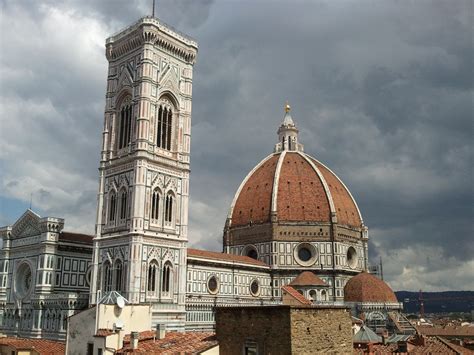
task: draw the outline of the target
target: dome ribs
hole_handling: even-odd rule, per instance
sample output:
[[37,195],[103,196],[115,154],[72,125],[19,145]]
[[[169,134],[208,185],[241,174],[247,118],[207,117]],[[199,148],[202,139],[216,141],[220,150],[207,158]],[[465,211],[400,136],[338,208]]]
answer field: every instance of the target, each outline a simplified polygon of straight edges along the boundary
[[283,221],[294,222],[298,221],[317,222],[330,222],[330,207],[322,183],[310,164],[308,164],[302,156],[297,153],[290,153],[288,152],[282,165],[280,173],[277,204],[278,208],[278,217],[279,221]]
[[273,180],[279,155],[274,155],[259,167],[248,179],[242,188],[234,206],[232,214],[232,226],[246,225],[250,223],[264,223],[270,221],[270,215],[273,184]]
[[342,225],[347,225],[355,227],[360,227],[362,224],[358,209],[351,195],[341,181],[327,168],[323,164],[312,158],[313,163],[318,167],[329,187],[336,211],[338,223]]

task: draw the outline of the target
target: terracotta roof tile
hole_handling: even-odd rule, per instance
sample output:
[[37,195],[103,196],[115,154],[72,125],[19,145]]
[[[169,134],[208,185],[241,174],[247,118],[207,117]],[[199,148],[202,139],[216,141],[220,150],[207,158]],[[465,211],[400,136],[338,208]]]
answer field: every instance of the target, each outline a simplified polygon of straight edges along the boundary
[[358,210],[354,202],[346,188],[337,177],[329,170],[319,162],[313,159],[313,161],[321,172],[329,187],[336,211],[339,225],[340,224],[360,227],[362,223],[360,219]]
[[91,244],[92,246],[92,242],[93,236],[85,234],[66,232],[61,232],[59,235],[59,241],[65,242],[69,242],[85,244]]
[[261,223],[268,222],[270,218],[271,203],[274,177],[279,155],[274,155],[254,172],[249,178],[241,190],[234,207],[232,217],[232,226],[247,225],[251,221],[254,223]]
[[290,284],[292,286],[327,286],[327,284],[321,279],[312,272],[310,271],[304,271],[299,274]]
[[[332,197],[339,224],[360,228],[362,224],[357,207],[349,192],[337,176],[322,164],[308,155],[295,152],[286,152],[279,174],[278,191],[273,191],[273,184],[277,174],[276,170],[281,153],[271,155],[267,160],[252,173],[239,191],[231,216],[231,226],[244,226],[253,223],[264,223],[270,221],[272,198],[277,192],[277,216],[279,221],[294,222],[331,222],[330,204],[322,180],[326,182]],[[317,167],[323,178],[318,175],[309,160]]]
[[303,221],[330,222],[330,211],[329,202],[324,189],[323,184],[310,164],[302,156],[297,153],[287,153],[281,167],[277,199],[277,216],[280,221]]
[[124,346],[122,349],[118,350],[116,354],[148,354],[152,355],[157,354],[167,355],[176,354],[196,354],[219,344],[218,343],[214,333],[204,332],[167,332],[164,339],[154,339],[156,332],[154,331],[147,331],[139,333],[139,341],[137,349],[131,349],[130,339],[130,335],[127,335],[124,339]]
[[[409,354],[440,354],[447,355],[470,354],[474,353],[470,350],[450,343],[443,339],[438,337],[424,337],[424,343],[414,340],[407,341]],[[375,344],[371,346],[372,352],[371,350],[370,354],[384,355],[397,353],[398,345],[396,344]],[[354,354],[368,354],[367,348],[363,347],[359,348],[359,344],[354,344]]]
[[344,300],[347,302],[374,302],[395,303],[399,303],[393,291],[386,283],[375,276],[366,272],[363,272],[349,279],[349,280],[344,288]]
[[245,256],[216,252],[209,251],[190,248],[187,248],[188,256],[198,258],[205,258],[223,261],[226,262],[231,262],[240,263],[259,266],[269,266],[261,261]]
[[310,300],[307,299],[296,290],[292,287],[288,285],[282,287],[282,290],[291,296],[296,300],[302,304],[306,305],[310,305],[312,304]]
[[106,337],[110,335],[115,334],[115,332],[111,329],[98,329],[95,336],[100,337]]
[[65,343],[57,341],[48,340],[42,339],[34,339],[5,337],[0,339],[0,345],[6,345],[15,348],[16,350],[25,349],[33,349],[37,351],[40,355],[54,355],[65,354]]
[[462,336],[466,336],[470,337],[474,336],[474,327],[470,326],[448,326],[444,327],[428,326],[416,326],[416,328],[421,334],[431,336],[441,336],[446,337],[457,336],[461,337]]

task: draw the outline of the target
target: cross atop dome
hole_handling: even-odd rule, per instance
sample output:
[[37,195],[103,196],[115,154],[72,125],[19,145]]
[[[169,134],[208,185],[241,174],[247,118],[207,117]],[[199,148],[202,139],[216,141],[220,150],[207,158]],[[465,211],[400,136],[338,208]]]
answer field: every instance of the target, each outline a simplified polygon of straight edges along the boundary
[[279,142],[275,146],[275,152],[290,151],[303,151],[304,149],[302,144],[298,143],[298,130],[294,122],[290,113],[291,107],[287,101],[285,105],[285,115],[283,121],[280,126],[277,133],[279,137]]

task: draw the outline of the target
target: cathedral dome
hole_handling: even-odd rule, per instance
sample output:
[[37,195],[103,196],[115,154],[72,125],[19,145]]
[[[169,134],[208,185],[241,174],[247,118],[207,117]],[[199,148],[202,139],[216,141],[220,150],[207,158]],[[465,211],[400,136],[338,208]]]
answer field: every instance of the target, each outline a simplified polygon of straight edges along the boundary
[[[340,225],[346,225],[350,227],[361,228],[363,223],[358,207],[350,192],[340,179],[326,166],[314,158],[302,151],[302,145],[294,141],[292,149],[284,149],[285,141],[276,145],[276,151],[265,158],[249,173],[240,186],[234,198],[229,215],[228,227],[236,227],[269,222],[275,220],[282,222],[325,223],[336,222]],[[285,128],[284,123],[280,128]],[[295,126],[291,126],[293,132]]]
[[344,302],[365,302],[388,303],[398,303],[396,296],[391,288],[382,280],[373,275],[366,272],[363,272],[351,278],[344,287]]

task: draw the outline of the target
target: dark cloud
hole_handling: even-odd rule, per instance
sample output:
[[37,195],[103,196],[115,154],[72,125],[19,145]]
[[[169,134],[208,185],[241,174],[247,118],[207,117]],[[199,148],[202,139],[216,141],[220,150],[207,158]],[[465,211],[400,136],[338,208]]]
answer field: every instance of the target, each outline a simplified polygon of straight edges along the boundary
[[[473,207],[472,166],[472,71],[473,55],[471,25],[472,3],[468,1],[440,2],[361,2],[299,1],[295,2],[205,1],[157,1],[157,16],[199,41],[199,52],[194,74],[190,227],[190,240],[194,245],[219,250],[227,211],[238,185],[255,164],[272,151],[285,100],[289,100],[306,150],[333,169],[350,188],[358,203],[371,234],[370,255],[374,263],[382,256],[387,278],[395,288],[417,289],[474,288],[474,277],[463,273],[473,267],[472,226]],[[103,46],[105,37],[151,12],[151,1],[89,1],[67,0],[60,3],[51,0],[42,2],[10,1],[3,2],[0,110],[2,137],[0,153],[2,196],[28,201],[31,191],[45,190],[49,193],[42,206],[44,213],[66,217],[66,224],[76,228],[94,230],[97,173],[105,89],[106,65]]]

